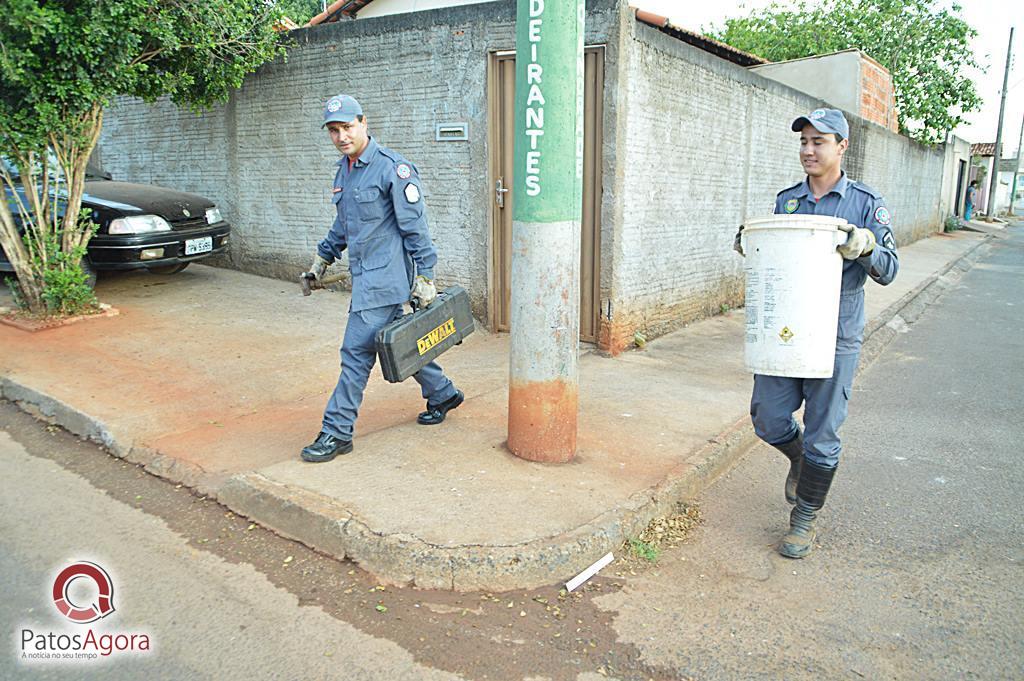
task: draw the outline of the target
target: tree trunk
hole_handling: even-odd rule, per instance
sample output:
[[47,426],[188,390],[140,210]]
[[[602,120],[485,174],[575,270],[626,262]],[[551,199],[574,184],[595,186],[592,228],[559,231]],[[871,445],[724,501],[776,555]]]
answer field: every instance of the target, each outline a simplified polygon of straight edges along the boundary
[[11,212],[6,200],[0,202],[0,244],[13,267],[20,286],[20,294],[29,311],[35,313],[41,313],[45,311],[42,297],[41,276],[37,276],[34,270],[29,253],[18,232]]
[[[80,222],[79,218],[88,161],[98,141],[102,126],[103,109],[97,104],[92,107],[80,130],[80,138],[70,142],[51,136],[51,143],[61,164],[67,181],[68,193],[68,200],[63,221],[61,248],[63,252],[70,253],[76,248],[86,246],[92,235],[88,224]],[[70,264],[78,264],[77,258]]]
[[[39,314],[47,312],[42,294],[45,288],[44,273],[53,265],[56,255],[54,248],[69,255],[77,248],[86,246],[92,235],[90,224],[79,220],[88,160],[97,143],[102,125],[103,108],[97,104],[80,121],[75,132],[59,136],[51,133],[49,143],[58,160],[66,189],[66,197],[60,196],[61,182],[51,184],[47,157],[37,159],[34,152],[19,154],[19,150],[11,150],[21,172],[21,184],[25,194],[24,202],[18,195],[14,180],[8,173],[2,172],[3,182],[13,194],[24,231],[24,237],[18,230],[13,213],[6,200],[0,201],[0,242],[15,271],[23,300],[30,312]],[[34,170],[38,161],[43,174],[39,177]],[[76,257],[65,264],[74,266],[80,263]],[[60,215],[60,203],[64,203],[64,214]],[[59,229],[60,241],[53,240]]]

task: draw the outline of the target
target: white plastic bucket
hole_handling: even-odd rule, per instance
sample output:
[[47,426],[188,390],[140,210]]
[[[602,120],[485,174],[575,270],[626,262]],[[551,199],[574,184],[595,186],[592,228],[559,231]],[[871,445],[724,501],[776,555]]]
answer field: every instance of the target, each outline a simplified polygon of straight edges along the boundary
[[746,221],[741,240],[745,255],[746,301],[745,365],[751,372],[764,375],[806,378],[830,378],[833,372],[843,260],[835,248],[848,237],[838,226],[848,224],[841,218],[811,215],[776,215]]

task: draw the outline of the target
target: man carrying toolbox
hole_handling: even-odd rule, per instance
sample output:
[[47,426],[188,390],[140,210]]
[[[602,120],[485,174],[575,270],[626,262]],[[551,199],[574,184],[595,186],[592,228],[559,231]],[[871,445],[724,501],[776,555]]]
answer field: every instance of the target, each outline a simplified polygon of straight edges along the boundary
[[[352,297],[341,352],[341,375],[324,412],[322,428],[315,441],[302,450],[302,460],[323,463],[352,450],[353,429],[368,379],[376,360],[375,339],[378,331],[401,315],[403,304],[414,298],[422,308],[430,305],[438,295],[433,280],[433,269],[437,259],[428,228],[417,171],[403,156],[378,144],[368,133],[367,123],[359,103],[349,95],[338,95],[327,101],[323,116],[332,143],[342,155],[334,180],[332,200],[337,210],[335,220],[326,237],[319,244],[309,274],[319,283],[327,268],[348,248],[352,286]],[[417,417],[418,424],[431,425],[442,423],[448,411],[457,408],[465,398],[436,362],[431,362],[414,374],[428,408]]]

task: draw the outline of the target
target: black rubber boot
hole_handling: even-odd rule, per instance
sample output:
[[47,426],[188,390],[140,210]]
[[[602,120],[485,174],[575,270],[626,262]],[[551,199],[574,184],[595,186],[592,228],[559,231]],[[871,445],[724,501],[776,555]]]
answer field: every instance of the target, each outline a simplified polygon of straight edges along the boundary
[[772,445],[785,455],[790,460],[790,468],[786,479],[784,492],[787,503],[795,504],[796,500],[797,486],[804,457],[803,447],[804,443],[802,431],[798,430],[796,436],[786,443]]
[[825,468],[804,459],[796,492],[797,500],[790,517],[790,529],[780,543],[779,553],[785,557],[798,559],[806,556],[811,552],[815,535],[815,525],[818,512],[823,506],[836,471],[835,468]]

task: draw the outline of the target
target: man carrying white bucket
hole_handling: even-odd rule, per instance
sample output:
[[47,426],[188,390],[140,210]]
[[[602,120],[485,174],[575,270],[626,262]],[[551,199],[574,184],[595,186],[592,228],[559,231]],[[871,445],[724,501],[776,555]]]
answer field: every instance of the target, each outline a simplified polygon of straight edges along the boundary
[[[889,284],[899,270],[889,211],[878,192],[847,177],[840,165],[848,147],[849,125],[842,112],[834,109],[819,109],[792,122],[792,131],[800,133],[800,161],[807,175],[804,180],[778,193],[774,213],[785,214],[832,216],[846,220],[847,238],[837,249],[843,259],[838,324],[833,371],[831,378],[801,378],[755,374],[750,414],[758,437],[785,454],[791,463],[785,486],[786,500],[795,505],[790,514],[790,528],[780,544],[779,553],[789,558],[801,558],[811,553],[817,513],[823,506],[840,458],[841,446],[838,430],[845,419],[864,330],[864,283],[868,276],[881,285]],[[792,414],[804,403],[804,432],[800,429]],[[737,234],[736,249],[742,255],[741,234]]]

